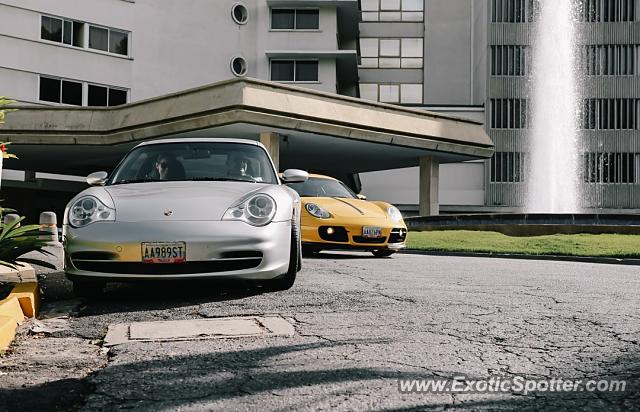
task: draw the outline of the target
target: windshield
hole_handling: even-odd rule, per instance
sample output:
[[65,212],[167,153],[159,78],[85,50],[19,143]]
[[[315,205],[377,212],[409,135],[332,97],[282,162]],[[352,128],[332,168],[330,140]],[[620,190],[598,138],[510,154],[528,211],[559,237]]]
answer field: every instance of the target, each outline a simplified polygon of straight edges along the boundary
[[298,183],[289,183],[286,185],[297,191],[300,197],[331,197],[352,198],[356,198],[356,195],[345,185],[341,181],[333,180],[334,179],[319,178],[311,177],[307,181]]
[[277,183],[277,179],[270,161],[266,153],[261,147],[249,144],[235,143],[186,142],[182,143],[162,143],[142,146],[132,150],[120,164],[113,174],[109,184],[119,184],[143,182],[170,181],[212,181],[221,180],[272,183]]

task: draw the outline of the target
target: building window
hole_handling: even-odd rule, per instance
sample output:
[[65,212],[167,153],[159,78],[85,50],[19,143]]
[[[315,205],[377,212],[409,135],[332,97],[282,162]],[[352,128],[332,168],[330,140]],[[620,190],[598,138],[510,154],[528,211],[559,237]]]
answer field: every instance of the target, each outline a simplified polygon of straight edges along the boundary
[[290,82],[318,82],[319,77],[318,74],[319,66],[317,60],[271,60],[271,81]]
[[526,46],[516,45],[495,45],[491,47],[491,76],[525,76],[527,73],[527,64],[526,64],[528,48]]
[[420,22],[424,20],[424,0],[361,0],[362,22],[381,21],[392,21]]
[[616,45],[588,45],[581,48],[580,53],[580,57],[582,69],[587,75],[604,76],[637,76],[640,54],[640,45],[624,44]]
[[388,103],[413,104],[423,104],[423,84],[388,84],[366,83],[360,83],[360,97],[364,99]]
[[237,3],[232,6],[231,15],[233,19],[236,23],[241,25],[246,24],[249,18],[249,13],[247,8],[244,4]]
[[87,106],[115,106],[122,105],[127,103],[127,92],[126,90],[97,85],[89,84],[88,87],[88,93]]
[[319,30],[319,9],[287,9],[273,8],[271,11],[271,30]]
[[423,56],[424,52],[423,47],[424,42],[422,38],[360,38],[361,68],[423,68]]
[[83,47],[84,31],[84,23],[48,16],[41,16],[41,39],[65,44],[74,46],[75,47]]
[[43,101],[82,106],[82,83],[68,80],[45,77],[46,76],[40,76],[39,95],[39,100]]
[[583,122],[583,128],[589,130],[640,130],[640,99],[618,98],[620,99],[584,99],[582,114]]
[[491,159],[490,164],[490,178],[492,183],[519,183],[524,181],[523,171],[524,169],[524,154],[517,152],[496,152]]
[[129,34],[126,32],[109,28],[94,26],[89,26],[89,48],[103,51],[128,56],[128,40]]
[[491,0],[491,21],[497,23],[523,23],[533,21],[537,10],[537,0]]
[[[83,105],[84,86],[83,82],[49,77],[45,76],[39,76],[39,100],[44,101],[79,106]],[[87,88],[88,94],[87,102],[89,106],[115,106],[127,103],[127,90],[112,87],[95,85],[89,84]]]
[[491,109],[490,116],[490,127],[496,129],[522,129],[527,128],[527,99],[490,99],[490,105]]
[[241,76],[245,76],[247,73],[247,63],[246,61],[243,57],[237,56],[233,58],[232,59],[230,65],[232,73],[236,76],[241,77]]
[[637,21],[636,16],[636,4],[635,0],[582,0],[580,19],[586,22],[628,22]]
[[584,156],[584,181],[588,183],[638,183],[637,178],[637,166],[638,154],[634,153],[586,153]]

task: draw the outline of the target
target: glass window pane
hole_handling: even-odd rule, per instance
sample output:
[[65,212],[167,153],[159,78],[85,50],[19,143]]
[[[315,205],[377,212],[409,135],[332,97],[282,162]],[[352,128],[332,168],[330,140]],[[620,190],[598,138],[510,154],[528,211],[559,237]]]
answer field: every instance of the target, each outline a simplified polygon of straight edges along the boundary
[[378,21],[379,19],[379,13],[375,12],[363,12],[362,15],[362,21]]
[[284,29],[293,30],[295,27],[295,11],[292,9],[271,9],[271,29]]
[[109,96],[108,105],[111,106],[115,106],[122,105],[127,103],[127,92],[126,90],[114,89],[109,89]]
[[399,103],[399,85],[380,85],[379,92],[379,100],[382,102]]
[[423,59],[421,58],[402,58],[401,65],[402,68],[422,68],[423,66]]
[[107,106],[107,88],[105,87],[93,85],[88,85],[88,106]]
[[128,33],[111,30],[109,34],[110,34],[109,46],[109,50],[111,53],[115,53],[123,55],[128,55]]
[[378,66],[378,59],[376,58],[362,58],[361,61],[360,67],[367,68],[377,68]]
[[82,104],[82,83],[66,81],[62,81],[62,103],[81,106]]
[[378,101],[378,85],[376,84],[360,84],[360,97],[364,99],[375,101]]
[[423,12],[402,12],[402,21],[406,21],[419,22],[423,21]]
[[105,51],[108,51],[108,30],[106,29],[93,26],[90,26],[89,41],[89,48]]
[[297,61],[295,71],[295,81],[318,81],[318,61]]
[[423,38],[404,38],[401,40],[402,44],[402,57],[423,57]]
[[80,47],[84,47],[84,24],[82,23],[77,22],[73,22],[73,46]]
[[294,81],[294,61],[280,61],[276,60],[271,62],[271,81]]
[[53,79],[44,77],[40,77],[39,100],[60,103],[60,88],[61,84],[59,79]]
[[379,0],[361,0],[361,9],[363,12],[372,11],[378,11]]
[[41,27],[41,39],[53,41],[58,42],[62,42],[62,21],[63,20],[46,16],[42,16]]
[[360,38],[360,51],[362,57],[378,57],[378,38]]
[[380,39],[380,56],[400,56],[400,39]]
[[399,12],[381,12],[379,17],[380,21],[401,21],[401,13]]
[[67,44],[71,44],[72,42],[72,22],[68,21],[64,21],[63,28],[63,43]]
[[296,12],[296,29],[304,30],[308,30],[319,29],[319,10],[313,10],[297,9]]
[[402,10],[405,11],[423,11],[424,5],[424,0],[402,0]]
[[379,67],[382,68],[400,68],[400,58],[380,58],[379,61]]
[[401,90],[401,103],[414,104],[422,104],[422,96],[423,84],[403,84],[400,86]]
[[383,10],[400,10],[400,0],[381,0],[380,3],[380,9]]

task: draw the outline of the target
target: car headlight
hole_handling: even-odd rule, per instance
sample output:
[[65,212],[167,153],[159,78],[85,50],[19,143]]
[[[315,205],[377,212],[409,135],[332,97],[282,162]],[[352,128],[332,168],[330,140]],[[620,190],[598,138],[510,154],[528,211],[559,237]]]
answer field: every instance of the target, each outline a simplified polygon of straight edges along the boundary
[[394,206],[390,206],[387,210],[388,215],[391,220],[397,222],[401,222],[403,219],[402,215],[398,208]]
[[304,206],[308,213],[315,217],[323,219],[327,219],[331,217],[332,215],[327,211],[321,207],[313,203],[308,203]]
[[239,220],[255,226],[262,226],[266,225],[272,221],[276,213],[276,203],[273,198],[265,194],[256,194],[234,206],[230,207],[223,216],[222,220]]
[[69,222],[72,226],[77,228],[85,226],[98,221],[115,221],[115,210],[107,206],[94,196],[86,196],[79,199],[71,205],[69,212]]

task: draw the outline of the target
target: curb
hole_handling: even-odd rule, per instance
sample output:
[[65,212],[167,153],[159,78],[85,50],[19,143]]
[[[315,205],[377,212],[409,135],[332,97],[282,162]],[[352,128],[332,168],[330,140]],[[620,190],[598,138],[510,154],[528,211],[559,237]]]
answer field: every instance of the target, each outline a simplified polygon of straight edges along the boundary
[[15,337],[16,330],[18,325],[24,322],[25,317],[35,317],[39,309],[39,288],[34,269],[30,265],[22,264],[19,270],[15,270],[4,267],[0,267],[0,280],[13,283],[18,282],[13,285],[13,288],[7,297],[0,301],[0,352],[8,349]]
[[640,259],[632,258],[619,258],[597,257],[564,256],[552,255],[537,255],[515,254],[497,254],[473,252],[450,252],[428,251],[416,249],[404,249],[398,253],[435,256],[468,257],[493,258],[504,259],[536,260],[549,261],[559,261],[604,264],[629,265],[640,265]]

